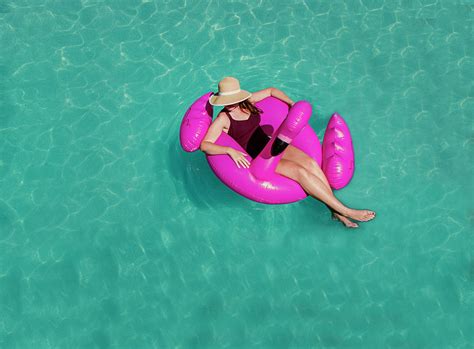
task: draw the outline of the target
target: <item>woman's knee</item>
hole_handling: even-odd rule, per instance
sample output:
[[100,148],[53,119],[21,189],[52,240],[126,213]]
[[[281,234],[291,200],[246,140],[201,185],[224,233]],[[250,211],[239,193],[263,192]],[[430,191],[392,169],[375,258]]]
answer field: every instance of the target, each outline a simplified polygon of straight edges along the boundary
[[319,166],[315,160],[310,156],[297,148],[290,145],[287,149],[289,150],[284,153],[283,159],[284,158],[294,162],[310,171],[312,171],[318,167],[320,167]]
[[299,181],[307,179],[310,177],[310,173],[307,168],[298,164],[297,163],[295,170],[297,178]]
[[303,167],[297,163],[289,160],[287,160],[281,159],[275,171],[281,174],[294,180],[299,181],[304,178],[307,178],[309,174],[308,170]]
[[312,158],[308,156],[309,157],[304,158],[303,161],[302,166],[311,171],[315,169],[318,169],[319,167],[318,163]]

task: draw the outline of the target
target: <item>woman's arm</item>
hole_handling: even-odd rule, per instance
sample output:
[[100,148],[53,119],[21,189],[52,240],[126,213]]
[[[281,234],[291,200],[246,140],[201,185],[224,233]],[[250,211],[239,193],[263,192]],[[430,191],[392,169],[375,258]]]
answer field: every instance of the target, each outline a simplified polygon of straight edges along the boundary
[[257,102],[267,97],[272,96],[273,96],[281,100],[286,103],[290,106],[292,106],[295,102],[282,91],[279,89],[274,87],[270,87],[253,93],[249,100],[253,103]]
[[200,147],[201,151],[205,152],[206,154],[213,155],[227,154],[233,159],[236,165],[240,168],[240,166],[248,168],[250,166],[250,162],[244,157],[248,154],[239,151],[231,147],[217,145],[215,142],[220,135],[223,130],[230,122],[225,115],[221,114],[216,119],[210,126],[206,135],[201,143]]
[[226,125],[225,117],[221,113],[214,121],[209,128],[207,133],[200,145],[200,149],[204,152],[210,155],[228,154],[228,147],[218,145],[214,143],[220,135]]

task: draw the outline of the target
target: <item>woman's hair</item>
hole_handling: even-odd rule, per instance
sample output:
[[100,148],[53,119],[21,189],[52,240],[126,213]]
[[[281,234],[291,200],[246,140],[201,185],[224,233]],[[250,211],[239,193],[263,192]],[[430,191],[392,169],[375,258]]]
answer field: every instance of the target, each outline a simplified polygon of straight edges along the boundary
[[248,111],[248,112],[260,115],[262,112],[262,110],[258,108],[247,99],[237,104],[240,109],[244,111]]

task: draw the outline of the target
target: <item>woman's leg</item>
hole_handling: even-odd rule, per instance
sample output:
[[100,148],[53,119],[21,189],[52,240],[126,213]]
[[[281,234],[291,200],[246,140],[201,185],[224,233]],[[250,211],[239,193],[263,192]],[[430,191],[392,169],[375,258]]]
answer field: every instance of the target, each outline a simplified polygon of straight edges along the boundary
[[276,169],[276,172],[292,179],[298,182],[308,194],[323,202],[328,206],[343,216],[361,221],[367,221],[372,219],[376,216],[374,212],[367,210],[357,210],[351,209],[343,205],[333,194],[319,178],[307,170],[307,169],[292,161],[282,158],[279,163]]
[[318,177],[326,186],[328,188],[332,191],[329,183],[325,175],[317,162],[311,157],[296,147],[289,145],[285,150],[283,154],[282,158],[288,160],[295,162],[309,171]]
[[[282,158],[293,161],[297,163],[301,166],[305,168],[311,173],[319,178],[332,193],[332,189],[325,175],[316,161],[304,152],[297,148],[291,145],[289,145],[283,154]],[[329,205],[325,204],[330,211],[332,215],[333,219],[340,220],[346,227],[355,228],[359,225],[348,218],[344,216],[332,209]]]

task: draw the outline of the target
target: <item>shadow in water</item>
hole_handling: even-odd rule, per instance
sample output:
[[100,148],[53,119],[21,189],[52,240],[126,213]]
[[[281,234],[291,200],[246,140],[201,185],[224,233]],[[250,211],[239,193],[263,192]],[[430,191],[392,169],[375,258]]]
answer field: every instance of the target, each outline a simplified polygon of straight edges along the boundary
[[[192,153],[188,153],[182,150],[178,140],[170,142],[167,154],[167,164],[171,176],[181,183],[188,197],[197,207],[204,208],[216,207],[220,205],[239,207],[244,207],[249,205],[248,200],[234,192],[220,181],[215,175],[208,164],[206,160],[205,154],[198,150]],[[159,157],[162,152],[160,144],[155,149],[155,160]]]

